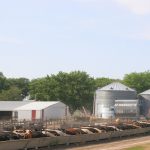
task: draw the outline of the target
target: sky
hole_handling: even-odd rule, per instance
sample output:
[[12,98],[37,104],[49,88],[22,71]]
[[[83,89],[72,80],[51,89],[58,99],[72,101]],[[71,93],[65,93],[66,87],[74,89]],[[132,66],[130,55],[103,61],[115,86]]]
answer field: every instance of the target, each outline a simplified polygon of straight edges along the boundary
[[31,79],[42,77],[47,75],[56,74],[60,71],[66,72],[77,71],[75,70],[86,71],[91,76],[96,78],[101,77],[117,78],[122,79],[124,75],[133,72],[142,72],[150,69],[150,0],[12,0],[0,0],[0,71],[7,77],[14,78],[25,77]]

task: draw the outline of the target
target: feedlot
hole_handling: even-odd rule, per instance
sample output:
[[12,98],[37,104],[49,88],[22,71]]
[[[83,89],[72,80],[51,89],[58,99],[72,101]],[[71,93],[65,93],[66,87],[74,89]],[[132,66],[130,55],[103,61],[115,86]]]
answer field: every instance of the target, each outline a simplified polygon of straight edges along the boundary
[[[100,142],[104,140],[106,141],[110,141],[114,139],[119,138],[133,136],[144,135],[144,134],[148,135],[150,132],[150,123],[147,121],[134,121],[130,122],[111,123],[105,124],[97,124],[89,126],[85,126],[85,125],[78,127],[74,127],[60,128],[54,129],[42,127],[43,126],[39,127],[36,125],[32,125],[32,128],[23,128],[21,125],[16,128],[18,129],[5,130],[1,131],[0,136],[0,150],[10,150],[10,146],[12,150],[31,149],[36,149],[44,147],[48,147],[45,149],[51,148],[51,149],[56,147],[53,146],[58,146],[58,149],[61,149],[61,144],[63,149],[67,149],[63,146],[65,145],[76,144],[76,145],[85,143],[94,142]],[[92,147],[82,147],[82,149],[92,149]],[[105,150],[105,144],[103,144],[100,146],[102,149],[102,145],[103,145],[103,150]],[[122,143],[120,148],[124,148],[123,147]],[[80,148],[71,148],[74,149],[78,149],[80,150]],[[96,147],[95,149],[99,149],[101,148]],[[110,146],[111,150],[113,150],[111,146]],[[131,139],[127,142],[132,141]],[[106,145],[108,146],[109,145],[110,143]],[[108,147],[107,148],[107,150],[109,150]],[[133,142],[130,143],[133,144]],[[127,146],[127,144],[124,145]],[[119,145],[118,143],[117,146]],[[116,150],[118,149],[113,149]]]

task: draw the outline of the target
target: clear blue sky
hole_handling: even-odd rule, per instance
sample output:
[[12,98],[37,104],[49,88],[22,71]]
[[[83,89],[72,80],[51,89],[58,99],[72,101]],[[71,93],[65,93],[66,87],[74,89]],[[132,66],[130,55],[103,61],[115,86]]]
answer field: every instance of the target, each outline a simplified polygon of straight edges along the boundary
[[4,0],[0,2],[0,70],[8,77],[26,77],[31,79],[34,78],[46,76],[48,74],[55,74],[61,71],[68,72],[78,70],[85,71],[92,76],[95,77],[123,78],[124,74],[132,72],[142,72],[150,69],[150,0],[12,0]]

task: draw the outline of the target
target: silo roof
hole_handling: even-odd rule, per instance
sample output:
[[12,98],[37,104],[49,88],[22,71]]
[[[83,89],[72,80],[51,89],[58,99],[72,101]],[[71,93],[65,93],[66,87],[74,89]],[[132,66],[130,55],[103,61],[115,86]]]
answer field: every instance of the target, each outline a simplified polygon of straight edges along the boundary
[[141,95],[149,95],[150,93],[150,89],[145,91],[141,93],[139,94]]
[[128,87],[124,85],[119,82],[114,82],[106,86],[99,89],[97,90],[106,91],[115,91],[113,90],[118,91],[135,91],[135,90]]

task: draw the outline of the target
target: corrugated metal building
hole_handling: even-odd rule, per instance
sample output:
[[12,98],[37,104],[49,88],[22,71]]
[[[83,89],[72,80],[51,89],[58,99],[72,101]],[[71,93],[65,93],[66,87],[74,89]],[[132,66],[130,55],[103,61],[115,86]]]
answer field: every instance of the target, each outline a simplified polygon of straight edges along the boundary
[[20,120],[34,120],[41,119],[39,120],[54,119],[60,119],[65,117],[70,114],[69,113],[67,106],[63,103],[59,101],[52,101],[48,102],[34,101],[0,101],[0,119],[9,119],[14,118]]
[[141,115],[146,116],[144,117],[150,118],[150,89],[148,90],[143,92],[139,94],[140,103],[141,107],[140,106]]
[[118,82],[114,82],[114,83],[108,85],[104,87],[97,90],[96,90],[94,98],[94,113],[96,117],[103,118],[114,118],[115,116],[115,100],[135,100],[137,97],[137,92],[135,90],[128,87]]
[[115,109],[114,107],[115,113],[115,117],[120,118],[129,118],[133,119],[131,118],[138,119],[139,117],[139,112],[140,114],[139,109],[139,100],[137,99],[135,100],[115,100]]

